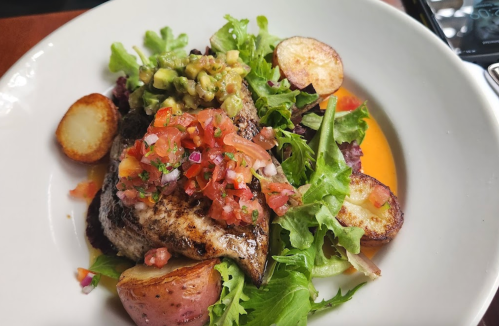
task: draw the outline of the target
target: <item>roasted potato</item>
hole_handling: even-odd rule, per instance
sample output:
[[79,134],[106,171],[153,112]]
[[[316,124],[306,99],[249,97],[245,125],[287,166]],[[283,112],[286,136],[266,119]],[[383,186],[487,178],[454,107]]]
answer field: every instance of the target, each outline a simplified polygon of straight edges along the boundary
[[76,161],[84,163],[94,163],[103,158],[110,149],[113,140],[118,130],[119,113],[112,101],[103,95],[94,93],[83,97],[76,101],[68,110],[60,122],[56,131],[56,139],[61,146],[64,153],[70,158]]
[[[361,245],[370,247],[377,246],[387,243],[393,239],[403,225],[403,213],[396,197],[389,189],[374,178],[358,172],[351,174],[350,191],[350,195],[346,197],[345,201],[340,211],[337,216],[338,221],[345,226],[355,226],[364,229],[365,233],[361,240]],[[389,191],[388,203],[378,208],[368,199],[376,186],[382,186]]]
[[312,84],[317,93],[323,98],[328,96],[339,89],[343,81],[343,65],[340,57],[336,51],[330,46],[315,39],[311,38],[295,36],[284,40],[279,43],[275,49],[273,55],[273,66],[279,66],[282,77],[287,78],[293,87],[301,90]]
[[161,269],[143,265],[138,265],[123,272],[117,285],[118,294],[126,310],[137,325],[162,325],[178,325],[201,326],[209,320],[208,307],[218,301],[221,290],[221,275],[213,268],[220,261],[216,259],[199,261],[172,259]]

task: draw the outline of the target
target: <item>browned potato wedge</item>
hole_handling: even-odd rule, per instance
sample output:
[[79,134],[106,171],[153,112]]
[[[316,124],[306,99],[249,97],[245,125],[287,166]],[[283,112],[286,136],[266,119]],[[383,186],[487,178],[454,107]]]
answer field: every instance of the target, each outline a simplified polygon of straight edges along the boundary
[[179,325],[202,326],[209,320],[208,307],[218,301],[221,290],[221,275],[213,268],[220,260],[216,259],[200,261],[172,259],[161,269],[144,265],[138,265],[123,272],[117,285],[118,294],[126,310],[137,325]]
[[390,196],[388,200],[389,208],[385,207],[377,208],[369,201],[369,197],[374,188],[379,184],[389,190],[390,189],[382,184],[376,179],[361,173],[357,172],[351,175],[350,190],[350,195],[346,197],[345,201],[337,217],[338,221],[345,226],[355,226],[363,228],[365,233],[361,240],[361,245],[366,246],[378,246],[389,242],[396,236],[403,224],[403,213],[395,195],[390,190]]
[[103,95],[94,93],[81,98],[70,107],[60,122],[56,131],[56,139],[61,146],[64,153],[70,158],[76,161],[84,163],[93,163],[98,161],[105,156],[110,149],[114,137],[118,130],[119,113],[112,101]]
[[343,72],[343,65],[340,57],[336,51],[330,46],[315,39],[311,38],[295,36],[284,40],[279,43],[275,49],[273,55],[273,65],[280,67],[281,76],[287,78],[292,85],[298,89],[303,89],[311,83],[319,95],[324,98],[336,91],[341,86],[344,77]]

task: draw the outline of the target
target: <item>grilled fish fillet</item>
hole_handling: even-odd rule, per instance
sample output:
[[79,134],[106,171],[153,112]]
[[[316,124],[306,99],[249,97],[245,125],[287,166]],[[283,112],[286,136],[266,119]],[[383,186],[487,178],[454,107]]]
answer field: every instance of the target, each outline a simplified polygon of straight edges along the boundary
[[[264,209],[263,222],[259,225],[235,226],[225,226],[206,215],[212,203],[205,197],[197,198],[187,196],[180,185],[172,194],[163,197],[155,206],[140,210],[123,206],[116,194],[117,190],[119,157],[123,149],[132,144],[135,139],[143,136],[144,130],[134,135],[118,136],[112,145],[110,170],[105,178],[100,201],[99,219],[105,235],[111,242],[119,253],[135,261],[141,260],[149,249],[160,247],[167,247],[169,251],[198,260],[226,257],[233,259],[258,287],[262,281],[268,249],[270,211],[266,204],[258,182],[255,178],[250,187]],[[247,87],[243,87],[243,108],[234,119],[234,123],[239,127],[239,135],[250,140],[259,131],[257,113]]]

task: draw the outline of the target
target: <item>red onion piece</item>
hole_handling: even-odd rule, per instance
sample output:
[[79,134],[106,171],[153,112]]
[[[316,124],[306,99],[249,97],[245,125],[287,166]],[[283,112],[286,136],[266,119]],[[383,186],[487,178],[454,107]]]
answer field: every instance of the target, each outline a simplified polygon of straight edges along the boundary
[[198,151],[193,151],[189,156],[189,161],[191,161],[193,163],[201,163],[201,153]]
[[357,254],[353,254],[345,250],[348,260],[352,265],[356,269],[360,272],[364,273],[367,276],[372,280],[374,280],[381,276],[381,270],[367,257],[362,253]]
[[223,159],[223,156],[220,154],[218,155],[213,159],[213,163],[217,165],[220,165],[218,164],[222,163]]
[[162,175],[161,184],[163,185],[169,182],[171,182],[176,181],[179,176],[180,176],[180,171],[177,169],[175,169],[170,172],[170,173]]
[[270,163],[264,167],[263,172],[266,176],[273,176],[277,174],[277,171],[275,165],[272,163]]
[[289,189],[283,189],[281,192],[282,195],[285,195],[290,196],[295,194],[295,192]]
[[84,294],[89,294],[95,287],[91,285],[88,285],[84,287],[83,288],[82,290]]
[[261,168],[266,166],[267,165],[265,161],[261,160],[256,160],[253,165],[254,166],[252,166],[254,170],[257,170]]
[[141,163],[150,164],[150,159],[144,156],[140,159],[142,160],[140,161]]
[[84,287],[90,285],[92,280],[93,276],[95,276],[95,274],[89,272],[85,277],[80,283],[81,286]]
[[135,205],[135,209],[140,210],[142,210],[146,208],[148,206],[143,202],[137,202]]
[[149,135],[145,136],[144,140],[149,146],[153,144],[159,139],[157,135],[155,134],[147,134]]
[[117,194],[117,196],[120,200],[124,200],[125,196],[125,195],[124,191],[117,191],[116,196]]
[[227,170],[226,174],[226,178],[229,180],[235,180],[237,176],[236,172],[232,170]]

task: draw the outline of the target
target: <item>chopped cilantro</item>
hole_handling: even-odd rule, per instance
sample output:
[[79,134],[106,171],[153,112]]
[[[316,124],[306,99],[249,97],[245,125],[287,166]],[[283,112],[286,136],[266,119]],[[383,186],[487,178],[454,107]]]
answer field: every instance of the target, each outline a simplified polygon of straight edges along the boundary
[[247,208],[247,206],[243,205],[242,207],[242,211],[245,213],[248,213]]
[[208,167],[210,169],[214,169],[215,168],[215,164],[211,162],[209,162]]
[[218,138],[222,136],[222,132],[220,128],[216,128],[215,132],[214,133],[214,137]]
[[178,124],[175,126],[179,131],[184,132],[186,131],[186,128],[183,126],[179,124]]
[[223,198],[227,197],[227,193],[223,192],[222,193],[222,198]]
[[147,181],[149,178],[149,174],[148,172],[144,170],[141,174],[140,172],[138,176],[144,181]]
[[161,172],[165,174],[169,173],[168,168],[167,170],[167,165],[164,163],[158,158],[156,161],[151,161],[151,165],[155,167]]
[[205,180],[209,180],[211,178],[212,174],[211,172],[204,172],[204,178]]
[[229,152],[225,152],[224,155],[230,159],[235,161],[234,154]]
[[159,197],[160,197],[159,191],[154,192],[152,194],[152,198],[154,202],[158,202],[159,201]]
[[176,142],[174,142],[173,151],[173,153],[176,153],[178,150],[178,146]]
[[247,165],[247,163],[244,157],[243,158],[241,162],[241,165],[244,167],[248,166]]
[[139,193],[139,197],[141,198],[145,198],[145,189],[141,187],[136,186],[135,188]]
[[154,144],[149,147],[149,151],[145,154],[145,157],[147,157],[153,153],[155,145]]
[[259,216],[259,214],[258,209],[257,211],[256,209],[252,211],[252,218],[253,222],[256,222]]

